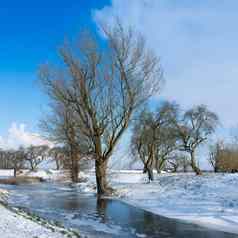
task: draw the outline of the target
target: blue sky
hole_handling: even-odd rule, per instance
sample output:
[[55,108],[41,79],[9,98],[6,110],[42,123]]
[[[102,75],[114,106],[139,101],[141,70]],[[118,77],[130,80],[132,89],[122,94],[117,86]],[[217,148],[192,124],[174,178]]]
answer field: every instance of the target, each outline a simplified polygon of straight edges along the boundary
[[[66,0],[58,1],[54,0],[28,1],[9,0],[0,2],[0,27],[1,31],[0,44],[0,101],[1,114],[0,121],[0,140],[3,136],[1,143],[7,141],[6,137],[13,141],[15,136],[29,139],[28,131],[34,132],[38,131],[37,124],[42,115],[42,107],[46,102],[36,83],[38,65],[47,62],[55,62],[57,58],[57,49],[63,42],[66,37],[75,38],[81,29],[88,28],[96,32],[98,21],[104,21],[110,24],[114,16],[120,17],[124,25],[131,25],[145,36],[149,47],[161,58],[161,62],[164,69],[166,84],[162,94],[155,95],[154,100],[155,104],[159,99],[167,99],[176,101],[182,105],[185,109],[194,105],[203,103],[208,105],[210,109],[218,113],[222,124],[220,135],[229,135],[230,129],[238,125],[237,91],[238,87],[238,33],[237,29],[238,15],[238,0],[209,0],[205,1],[177,0]],[[27,127],[19,126],[24,123]]]
[[128,1],[124,0],[113,0],[112,5],[95,12],[94,18],[101,21],[112,22],[113,16],[117,15],[121,18],[124,24],[131,25],[144,35],[148,44],[161,59],[165,74],[166,85],[162,93],[157,95],[157,99],[165,98],[176,101],[186,108],[190,107],[197,104],[205,104],[219,115],[222,125],[221,130],[228,132],[232,128],[238,125],[237,93],[238,83],[238,49],[237,45],[238,39],[238,34],[237,27],[238,17],[237,13],[238,7],[238,1],[234,0],[225,1],[225,0],[192,1],[186,0],[132,0]]
[[41,106],[45,103],[45,99],[40,92],[37,83],[36,85],[37,72],[38,66],[48,61],[54,62],[57,56],[57,49],[63,42],[66,37],[75,37],[81,28],[89,27],[93,30],[96,30],[96,25],[91,16],[92,9],[97,8],[101,8],[109,1],[105,0],[101,1],[93,0],[88,1],[82,0],[59,1],[55,0],[45,0],[37,1],[25,0],[21,1],[13,0],[1,1],[0,6],[0,27],[1,31],[0,44],[0,106],[1,110],[0,125],[0,135],[4,135],[13,122],[21,123],[25,123],[30,130],[37,130],[37,122],[41,115],[42,110],[40,110]]

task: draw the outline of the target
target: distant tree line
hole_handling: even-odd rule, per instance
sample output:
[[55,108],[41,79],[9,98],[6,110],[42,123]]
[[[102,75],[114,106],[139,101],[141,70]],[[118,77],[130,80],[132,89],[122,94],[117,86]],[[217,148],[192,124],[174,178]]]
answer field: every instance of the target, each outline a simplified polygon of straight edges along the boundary
[[43,145],[41,146],[30,146],[26,148],[22,147],[18,149],[0,150],[0,168],[3,169],[13,169],[14,171],[14,175],[16,178],[17,174],[17,171],[21,169],[28,168],[33,171],[35,171],[41,162],[42,162],[47,158],[48,154],[48,151],[51,149],[47,146]]

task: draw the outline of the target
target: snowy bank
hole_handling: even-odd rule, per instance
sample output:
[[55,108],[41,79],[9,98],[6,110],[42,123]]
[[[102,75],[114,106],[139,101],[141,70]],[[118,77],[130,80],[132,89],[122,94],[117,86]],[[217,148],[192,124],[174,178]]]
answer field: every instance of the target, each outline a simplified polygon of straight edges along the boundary
[[156,180],[148,185],[146,176],[141,173],[135,172],[122,172],[120,173],[115,173],[111,175],[111,182],[114,187],[118,189],[122,200],[130,204],[144,209],[157,214],[173,218],[176,218],[195,223],[204,226],[220,230],[234,233],[238,233],[238,192],[237,188],[238,180],[238,174],[206,174],[202,176],[196,176],[190,173],[186,174],[166,174],[156,175]]
[[57,226],[56,224],[52,224],[38,217],[29,214],[16,208],[12,208],[7,205],[7,199],[9,194],[7,190],[0,189],[0,224],[1,238],[30,238],[34,237],[41,238],[51,238],[80,237],[73,230],[69,230],[62,227]]
[[[149,184],[146,175],[139,171],[121,170],[123,171],[109,171],[109,179],[112,187],[116,189],[118,196],[121,200],[133,205],[149,211],[153,213],[169,217],[183,220],[219,230],[236,233],[238,234],[238,192],[237,188],[238,180],[238,174],[217,174],[211,173],[200,176],[196,176],[192,173],[182,174],[155,174],[155,181]],[[95,174],[93,170],[86,173],[80,173],[80,177],[83,182],[76,184],[80,191],[86,193],[96,193]],[[57,171],[49,170],[47,171],[41,170],[37,172],[28,173],[28,175],[42,177],[46,179],[66,181],[62,171]]]
[[[54,170],[50,169],[39,169],[35,171],[28,170],[24,169],[26,170],[22,170],[18,171],[17,177],[33,177],[40,178],[44,180],[50,181],[59,181],[63,180],[64,181],[66,180],[65,176],[65,171]],[[14,171],[10,169],[8,170],[6,170],[0,169],[0,178],[6,178],[13,177],[14,175]]]
[[58,232],[55,232],[44,227],[36,223],[18,215],[10,211],[4,207],[5,206],[0,205],[0,224],[1,238],[30,238],[34,237],[41,238],[60,238],[67,237],[62,234]]

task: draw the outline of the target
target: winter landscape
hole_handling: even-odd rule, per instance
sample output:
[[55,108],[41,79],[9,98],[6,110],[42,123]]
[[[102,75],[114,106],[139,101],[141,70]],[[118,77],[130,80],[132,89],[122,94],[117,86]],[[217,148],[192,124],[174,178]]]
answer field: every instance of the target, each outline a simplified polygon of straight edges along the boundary
[[13,1],[0,3],[0,24],[2,30],[0,76],[2,80],[0,87],[0,108],[2,108],[0,120],[0,238],[7,238],[117,238],[121,237],[154,238],[229,238],[238,237],[238,112],[236,104],[237,99],[237,38],[236,26],[238,5],[236,1],[212,1],[201,2],[150,0],[54,1]]

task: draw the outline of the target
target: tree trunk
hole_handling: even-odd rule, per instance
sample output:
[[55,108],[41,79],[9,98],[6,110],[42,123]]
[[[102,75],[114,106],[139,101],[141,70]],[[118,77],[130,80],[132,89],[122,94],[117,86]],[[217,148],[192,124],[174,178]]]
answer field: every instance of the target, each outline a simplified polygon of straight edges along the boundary
[[148,166],[150,165],[145,164],[144,166],[143,173],[147,173],[149,182],[152,181],[154,181],[153,167]]
[[151,181],[155,181],[154,180],[153,168],[148,168],[148,174],[149,182]]
[[157,159],[156,161],[156,165],[157,173],[160,174],[162,170],[166,160],[164,159],[159,159],[161,160]]
[[217,173],[219,172],[219,166],[217,161],[215,161],[214,166],[214,172]]
[[178,168],[179,167],[175,166],[173,168],[173,173],[177,173]]
[[97,192],[99,196],[104,195],[109,195],[111,194],[113,190],[108,186],[107,179],[107,173],[106,175],[107,168],[107,164],[108,160],[107,159],[99,158],[95,160],[95,166],[96,178],[97,188]]
[[14,168],[14,175],[15,179],[17,175],[17,170],[18,169]]
[[79,181],[79,168],[77,155],[74,154],[74,151],[71,155],[71,178],[73,183],[78,183]]
[[162,173],[161,172],[161,167],[162,167],[160,162],[161,162],[158,158],[156,161],[156,169],[158,174]]
[[60,170],[60,159],[59,158],[55,158],[56,166],[56,170]]
[[196,174],[197,175],[202,175],[202,171],[200,169],[196,164],[195,155],[193,150],[190,154],[191,156],[191,166],[194,171]]
[[33,160],[30,160],[31,171],[34,171],[35,169],[34,163]]
[[184,164],[183,167],[183,172],[186,173],[187,171],[187,165]]

